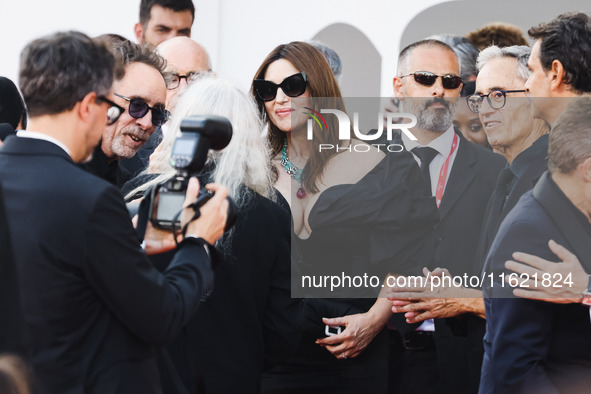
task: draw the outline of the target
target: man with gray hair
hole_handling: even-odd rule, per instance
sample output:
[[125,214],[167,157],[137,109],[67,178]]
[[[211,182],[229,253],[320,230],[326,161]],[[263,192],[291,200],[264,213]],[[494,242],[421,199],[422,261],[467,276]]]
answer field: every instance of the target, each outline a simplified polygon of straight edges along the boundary
[[483,263],[501,222],[525,192],[532,188],[546,168],[546,158],[549,130],[545,121],[534,116],[535,110],[531,99],[526,96],[524,88],[530,73],[526,65],[530,50],[527,46],[516,46],[500,48],[495,45],[482,51],[478,58],[479,74],[476,83],[476,93],[467,98],[469,107],[473,112],[478,113],[489,142],[493,149],[503,155],[509,164],[501,173],[487,208],[483,231],[478,247],[477,262]]
[[[16,264],[27,336],[26,344],[40,393],[161,393],[154,348],[173,340],[195,311],[203,293],[213,282],[213,272],[205,244],[214,243],[222,234],[227,214],[227,189],[213,185],[215,196],[201,208],[201,217],[193,221],[194,212],[188,208],[183,212],[182,223],[187,226],[186,235],[166,272],[162,274],[150,263],[141,247],[118,189],[103,180],[80,169],[74,164],[88,159],[104,134],[105,124],[114,124],[126,109],[119,105],[112,88],[116,63],[108,49],[79,32],[64,32],[37,39],[26,46],[21,55],[20,72],[20,87],[30,115],[29,129],[7,139],[0,153],[0,175],[14,260]],[[186,193],[185,206],[195,202],[200,186],[193,178]]]
[[[591,142],[591,123],[588,118],[591,111],[591,98],[582,98],[573,101],[555,123],[549,138],[548,161],[549,172],[544,173],[532,191],[526,192],[502,223],[488,256],[485,268],[495,280],[491,283],[485,282],[487,326],[480,393],[538,393],[542,392],[585,393],[591,386],[591,326],[589,322],[589,308],[578,303],[556,304],[512,297],[513,286],[503,283],[503,278],[508,278],[511,272],[505,268],[505,262],[518,250],[552,260],[553,256],[547,245],[552,239],[577,256],[591,256]],[[527,284],[533,286],[535,281],[546,282],[545,286],[569,286],[573,278],[553,276],[526,276]],[[524,283],[524,276],[514,275],[513,284]],[[585,271],[591,271],[589,260],[585,258]]]
[[326,45],[318,41],[310,41],[309,43],[319,50],[325,58],[328,63],[335,78],[340,85],[341,79],[343,68],[341,59],[337,52],[333,49]]

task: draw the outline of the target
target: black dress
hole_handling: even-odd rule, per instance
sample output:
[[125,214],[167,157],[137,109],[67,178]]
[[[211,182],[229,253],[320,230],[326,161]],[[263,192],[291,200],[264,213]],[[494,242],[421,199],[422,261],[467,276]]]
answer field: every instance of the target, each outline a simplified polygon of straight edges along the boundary
[[[166,348],[176,371],[172,373],[162,353],[159,358],[159,368],[165,393],[177,393],[173,375],[177,374],[190,393],[259,393],[262,372],[281,362],[295,351],[301,335],[302,300],[290,298],[289,214],[273,202],[249,190],[250,199],[240,210],[229,240],[225,241],[225,248],[217,251],[222,261],[216,265],[213,288],[203,295],[202,304],[179,338]],[[154,264],[160,269],[165,269],[170,260],[167,254],[150,256]]]
[[284,363],[265,374],[263,380],[263,393],[360,393],[364,392],[379,393],[386,392],[388,383],[388,339],[384,329],[358,357],[351,359],[337,359],[325,349],[315,343],[316,339],[325,337],[325,328],[321,317],[339,317],[369,311],[381,287],[360,289],[342,288],[328,293],[327,288],[297,288],[300,279],[297,275],[332,275],[344,273],[351,276],[365,273],[383,278],[386,273],[419,274],[422,267],[431,265],[434,237],[433,226],[437,223],[438,215],[434,200],[427,189],[417,164],[407,151],[387,156],[357,183],[333,186],[322,192],[309,215],[308,222],[312,231],[310,237],[304,240],[292,235],[292,263],[297,262],[297,266],[292,269],[292,294],[305,296],[304,331],[296,354]]

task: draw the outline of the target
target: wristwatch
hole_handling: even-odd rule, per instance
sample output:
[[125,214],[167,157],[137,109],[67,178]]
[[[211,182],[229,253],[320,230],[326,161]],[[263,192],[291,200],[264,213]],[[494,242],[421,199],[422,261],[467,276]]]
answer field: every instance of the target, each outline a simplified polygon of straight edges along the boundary
[[583,296],[581,303],[588,306],[591,306],[591,275],[589,275],[589,281],[587,287],[587,289],[583,292],[582,296]]

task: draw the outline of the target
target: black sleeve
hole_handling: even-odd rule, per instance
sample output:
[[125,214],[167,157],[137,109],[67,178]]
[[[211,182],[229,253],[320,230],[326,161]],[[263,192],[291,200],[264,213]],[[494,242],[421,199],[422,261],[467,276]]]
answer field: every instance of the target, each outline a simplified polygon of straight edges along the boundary
[[186,323],[199,305],[201,293],[213,283],[213,274],[207,253],[202,245],[196,240],[188,239],[182,243],[165,273],[161,274],[154,268],[139,245],[121,196],[115,188],[108,188],[98,198],[86,229],[85,240],[84,273],[89,283],[113,314],[134,333],[144,340],[153,344],[164,344],[172,340]]
[[492,245],[487,264],[495,280],[492,285],[485,280],[485,291],[491,297],[486,300],[487,329],[486,340],[490,344],[488,356],[492,361],[491,365],[494,370],[483,371],[495,381],[495,387],[503,387],[503,392],[536,393],[554,392],[555,388],[545,371],[545,366],[552,343],[552,331],[554,323],[556,305],[548,302],[512,297],[512,288],[499,281],[500,273],[511,274],[504,266],[505,262],[511,259],[512,253],[518,250],[548,259],[552,259],[547,243],[549,239],[548,234],[535,221],[527,220],[519,222],[512,222],[510,226],[501,227],[499,234]]

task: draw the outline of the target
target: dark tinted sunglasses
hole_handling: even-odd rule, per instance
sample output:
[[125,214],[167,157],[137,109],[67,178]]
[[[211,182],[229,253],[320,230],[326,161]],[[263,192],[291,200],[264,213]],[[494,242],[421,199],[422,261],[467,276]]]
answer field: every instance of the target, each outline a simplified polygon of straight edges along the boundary
[[253,82],[253,87],[257,97],[264,101],[270,101],[276,98],[277,90],[280,87],[286,96],[292,97],[296,97],[301,95],[305,92],[307,83],[307,77],[304,71],[293,75],[286,78],[278,85],[270,81],[262,79],[255,79]]
[[97,96],[97,100],[101,101],[109,105],[107,113],[107,125],[111,125],[114,124],[125,110],[124,108],[115,103],[104,96]]
[[459,88],[463,81],[459,76],[451,74],[441,76],[427,71],[418,71],[411,74],[405,75],[400,78],[411,76],[413,76],[415,81],[421,85],[429,87],[435,84],[437,78],[442,77],[442,85],[444,89],[452,90]]
[[141,99],[136,99],[138,98],[131,99],[116,93],[113,93],[117,96],[129,102],[128,110],[130,115],[135,119],[139,119],[143,117],[151,110],[152,114],[152,124],[156,126],[160,126],[167,122],[170,116],[170,114],[163,106],[159,105],[154,107],[150,107],[146,102]]

